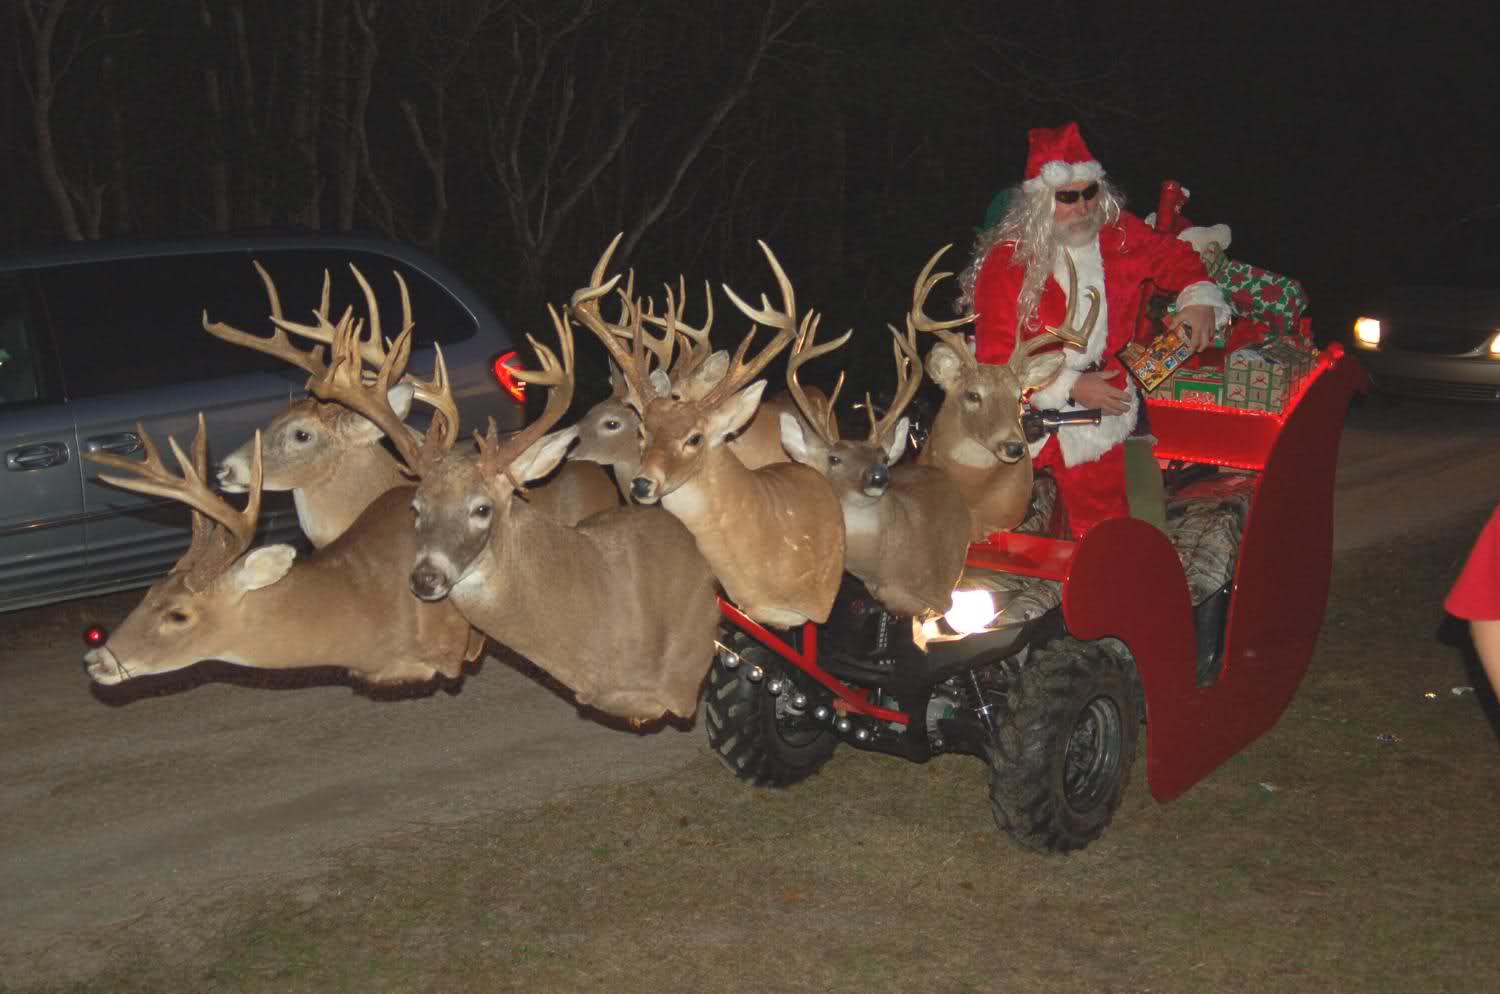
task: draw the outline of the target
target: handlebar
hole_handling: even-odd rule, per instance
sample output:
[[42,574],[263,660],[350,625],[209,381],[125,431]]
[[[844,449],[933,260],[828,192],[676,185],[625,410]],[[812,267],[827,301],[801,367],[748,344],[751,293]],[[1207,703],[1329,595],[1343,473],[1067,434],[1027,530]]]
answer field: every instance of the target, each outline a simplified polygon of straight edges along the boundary
[[1022,417],[1023,430],[1028,443],[1039,441],[1044,435],[1070,425],[1090,424],[1095,425],[1101,424],[1102,410],[1095,408],[1072,411],[1061,411],[1049,409],[1027,411]]

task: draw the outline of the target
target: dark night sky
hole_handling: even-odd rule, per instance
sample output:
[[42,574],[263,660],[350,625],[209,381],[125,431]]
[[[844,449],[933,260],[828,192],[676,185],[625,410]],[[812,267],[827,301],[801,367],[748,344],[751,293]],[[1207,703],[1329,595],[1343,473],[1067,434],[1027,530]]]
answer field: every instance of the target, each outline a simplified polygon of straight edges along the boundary
[[[1235,233],[1231,255],[1297,276],[1309,286],[1316,320],[1337,322],[1364,285],[1386,281],[1446,223],[1479,206],[1497,201],[1495,37],[1478,5],[1457,3],[1207,4],[1168,0],[1108,4],[1058,0],[1041,7],[980,0],[825,0],[777,60],[816,67],[824,100],[832,92],[848,139],[840,151],[799,118],[811,112],[793,72],[769,90],[790,145],[776,150],[806,176],[837,169],[846,177],[841,284],[828,282],[822,227],[836,221],[808,183],[771,236],[815,288],[875,307],[868,284],[893,285],[943,241],[967,246],[992,194],[1020,177],[1027,127],[1078,118],[1094,151],[1143,215],[1153,207],[1159,180],[1173,175],[1194,191],[1189,214],[1197,223],[1228,223]],[[13,171],[0,185],[9,202],[3,232],[13,247],[55,242],[59,234],[35,178],[22,60],[12,60],[0,122]],[[476,278],[507,264],[493,252],[503,233],[451,238],[448,259]],[[555,268],[570,274],[585,246],[601,245],[613,220],[586,211],[574,218],[569,253]],[[1012,89],[996,81],[999,64],[1020,57],[1041,75]],[[188,60],[196,50],[165,35],[148,48],[152,61]],[[700,9],[664,3],[616,7],[647,19]],[[170,33],[190,30],[190,3],[159,15]],[[460,209],[469,213],[494,190],[472,177]],[[724,64],[697,64],[705,92],[723,83]],[[24,27],[7,16],[5,48],[24,50]],[[954,43],[953,36],[999,38],[987,66],[985,45]],[[691,28],[707,39],[726,28],[706,15]],[[68,121],[83,94],[63,95],[56,113]],[[643,265],[654,245],[675,257],[665,236],[642,242]],[[683,66],[693,65],[692,38],[676,39]],[[483,157],[467,146],[454,159],[460,164]]]

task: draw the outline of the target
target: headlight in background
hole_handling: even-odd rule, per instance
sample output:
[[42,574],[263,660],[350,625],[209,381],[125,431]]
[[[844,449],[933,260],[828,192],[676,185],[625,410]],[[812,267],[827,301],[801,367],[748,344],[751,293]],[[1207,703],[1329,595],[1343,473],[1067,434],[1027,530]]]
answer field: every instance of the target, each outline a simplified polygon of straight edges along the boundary
[[1491,338],[1489,343],[1488,352],[1489,356],[1494,359],[1500,359],[1500,331]]
[[1354,323],[1354,341],[1357,346],[1368,349],[1376,349],[1380,347],[1382,330],[1380,321],[1376,319],[1367,317],[1359,317]]

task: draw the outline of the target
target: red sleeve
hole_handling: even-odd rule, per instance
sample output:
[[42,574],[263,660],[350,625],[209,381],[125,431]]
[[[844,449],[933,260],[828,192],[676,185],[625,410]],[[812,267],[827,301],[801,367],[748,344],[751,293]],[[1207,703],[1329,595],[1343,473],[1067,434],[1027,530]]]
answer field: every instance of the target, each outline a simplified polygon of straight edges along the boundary
[[1476,542],[1462,571],[1445,601],[1445,609],[1452,615],[1467,620],[1500,620],[1500,507],[1497,507]]
[[1013,250],[1007,243],[994,247],[987,256],[976,279],[974,295],[976,356],[982,363],[1004,363],[1012,353],[1015,343],[1017,282],[1010,273]]
[[1211,280],[1200,256],[1190,243],[1180,239],[1174,235],[1155,231],[1133,215],[1122,213],[1120,222],[1129,241],[1138,240],[1146,246],[1152,260],[1152,278],[1162,290],[1179,291],[1192,284]]

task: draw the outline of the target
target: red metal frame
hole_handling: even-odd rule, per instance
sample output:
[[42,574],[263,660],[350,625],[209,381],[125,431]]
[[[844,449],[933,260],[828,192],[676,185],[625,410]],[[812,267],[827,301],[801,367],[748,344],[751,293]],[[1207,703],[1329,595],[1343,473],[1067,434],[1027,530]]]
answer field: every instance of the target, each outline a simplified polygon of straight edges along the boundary
[[767,628],[756,622],[720,595],[718,601],[721,612],[731,621],[785,659],[815,679],[835,695],[835,710],[852,712],[885,721],[908,725],[911,717],[904,712],[888,709],[872,703],[870,692],[864,688],[852,687],[822,669],[818,663],[817,626],[809,621],[803,628],[803,650],[799,651]]

